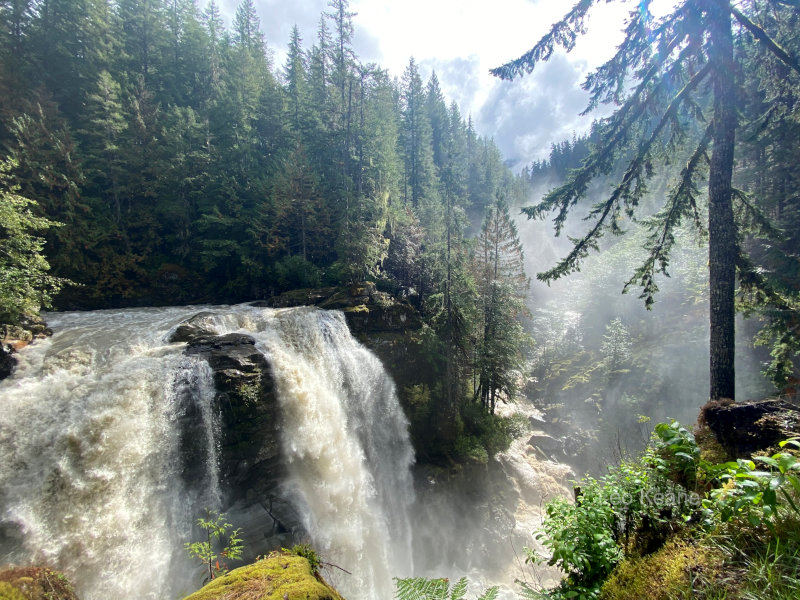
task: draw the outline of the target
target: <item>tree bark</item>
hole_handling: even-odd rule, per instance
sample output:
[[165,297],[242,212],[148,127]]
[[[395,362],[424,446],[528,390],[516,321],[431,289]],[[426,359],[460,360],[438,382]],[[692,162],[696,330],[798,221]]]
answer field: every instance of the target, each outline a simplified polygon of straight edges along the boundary
[[734,81],[733,44],[730,13],[726,9],[727,3],[711,0],[708,4],[709,29],[711,44],[709,55],[713,68],[714,118],[713,150],[709,174],[709,280],[710,302],[710,400],[735,399],[735,314],[734,303],[737,244],[732,205],[732,177],[734,158],[734,147],[737,118],[735,105],[736,95]]

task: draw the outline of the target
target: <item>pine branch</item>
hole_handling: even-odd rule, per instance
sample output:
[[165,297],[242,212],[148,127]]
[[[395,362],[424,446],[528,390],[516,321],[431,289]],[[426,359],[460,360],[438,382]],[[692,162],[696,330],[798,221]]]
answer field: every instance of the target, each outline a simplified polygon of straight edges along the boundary
[[[559,235],[564,224],[569,210],[578,200],[584,196],[590,182],[601,173],[607,173],[613,164],[618,149],[624,146],[629,131],[636,126],[649,105],[646,98],[640,98],[653,77],[662,68],[660,62],[651,69],[626,103],[615,115],[613,125],[603,134],[606,139],[611,138],[600,149],[592,152],[586,159],[580,168],[571,172],[565,184],[549,192],[537,205],[522,208],[522,212],[530,218],[539,218],[544,214],[560,206],[559,213],[554,220],[555,234]],[[687,45],[676,59],[672,67],[659,81],[652,93],[657,93],[663,88],[669,88],[668,83],[694,49]],[[677,35],[668,47],[673,48],[680,44],[681,38]]]
[[490,74],[505,80],[511,80],[526,73],[530,74],[538,62],[547,61],[552,54],[556,46],[561,46],[568,52],[573,49],[578,36],[584,32],[583,22],[588,11],[597,0],[580,0],[562,20],[554,24],[548,33],[540,39],[532,49],[518,58],[499,67],[490,70]]
[[737,202],[737,228],[739,232],[749,232],[761,237],[776,241],[784,241],[786,238],[784,232],[777,228],[763,211],[750,201],[751,195],[739,189],[733,189],[732,192],[733,199]]
[[[673,13],[666,21],[653,30],[647,29],[642,22],[650,16],[649,11],[644,15],[640,12],[636,13],[637,17],[633,19],[626,29],[626,37],[615,55],[604,64],[588,75],[582,85],[583,89],[592,93],[588,106],[581,114],[586,115],[599,104],[612,102],[621,103],[621,95],[625,88],[624,81],[628,72],[635,68],[646,51],[652,48],[652,39],[661,39],[666,36],[667,29],[677,21],[677,14]],[[666,45],[658,49],[658,54],[645,75],[640,78],[641,83],[632,98],[637,97],[649,81],[661,68],[672,52],[686,36],[686,32],[679,28],[677,32]],[[647,34],[642,37],[639,32]],[[606,97],[600,98],[604,92]],[[679,26],[683,23],[678,21]]]
[[708,163],[707,149],[712,137],[710,125],[682,172],[679,183],[671,192],[667,209],[652,219],[649,226],[655,229],[648,243],[649,254],[644,264],[639,267],[623,289],[624,294],[634,284],[640,285],[643,289],[639,297],[645,300],[645,306],[649,310],[654,302],[654,295],[659,289],[655,279],[657,272],[668,276],[667,269],[669,262],[669,254],[675,242],[673,231],[676,226],[680,225],[681,217],[688,213],[692,215],[695,225],[702,233],[704,229],[694,196],[697,191],[694,181],[703,160]]
[[547,282],[554,280],[578,270],[580,261],[588,256],[589,250],[597,250],[599,241],[609,215],[618,216],[620,209],[620,199],[636,201],[636,197],[630,195],[630,187],[633,181],[642,177],[642,169],[654,144],[667,124],[673,117],[684,100],[710,72],[710,63],[706,63],[673,99],[647,141],[639,150],[636,156],[629,165],[620,183],[605,202],[595,205],[587,218],[596,217],[595,224],[587,234],[581,238],[571,238],[574,244],[572,251],[550,270],[537,274],[537,279]]
[[759,41],[782,62],[800,75],[800,63],[781,47],[758,25],[752,21],[735,7],[731,5],[729,9],[732,15]]

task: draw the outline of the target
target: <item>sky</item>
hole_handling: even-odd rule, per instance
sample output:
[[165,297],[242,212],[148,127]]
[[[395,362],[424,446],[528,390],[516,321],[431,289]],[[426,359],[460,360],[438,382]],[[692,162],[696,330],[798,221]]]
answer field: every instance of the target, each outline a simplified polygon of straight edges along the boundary
[[[612,56],[616,46],[621,42],[623,21],[632,3],[601,3],[592,10],[586,33],[570,54],[558,53],[528,76],[511,82],[500,81],[489,74],[489,70],[523,54],[573,5],[572,0],[350,0],[350,11],[355,12],[353,45],[362,63],[374,62],[399,78],[413,55],[424,81],[435,71],[448,102],[456,100],[465,118],[470,114],[478,134],[494,139],[507,161],[516,168],[548,156],[551,144],[588,131],[593,116],[579,117],[589,98],[579,87],[587,73]],[[328,9],[326,0],[255,0],[267,42],[274,53],[276,67],[282,67],[292,26],[297,23],[306,50],[314,44],[320,14]],[[222,0],[221,8],[230,23],[239,0]]]

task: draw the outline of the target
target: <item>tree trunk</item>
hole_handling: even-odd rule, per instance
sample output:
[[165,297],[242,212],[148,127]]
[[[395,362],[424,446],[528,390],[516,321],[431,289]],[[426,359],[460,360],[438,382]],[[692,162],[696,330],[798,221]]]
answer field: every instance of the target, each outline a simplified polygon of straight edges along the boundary
[[737,252],[736,232],[732,207],[732,179],[735,133],[737,122],[735,100],[733,46],[730,13],[713,0],[708,5],[709,28],[711,40],[710,57],[714,70],[714,121],[713,150],[709,174],[709,275],[710,297],[710,400],[735,399],[735,372],[734,361],[735,339],[735,314],[734,305],[735,283],[735,264]]

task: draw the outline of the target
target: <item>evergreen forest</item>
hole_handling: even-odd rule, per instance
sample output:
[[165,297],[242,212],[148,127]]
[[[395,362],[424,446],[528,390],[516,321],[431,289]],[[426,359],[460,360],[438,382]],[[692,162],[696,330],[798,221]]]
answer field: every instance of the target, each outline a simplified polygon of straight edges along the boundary
[[[549,154],[513,171],[492,138],[444,94],[439,79],[410,57],[401,77],[359,57],[354,46],[356,16],[348,0],[329,0],[310,40],[295,25],[288,40],[266,40],[254,0],[242,0],[229,20],[216,0],[201,7],[196,0],[0,0],[0,342],[35,326],[38,312],[251,303],[254,308],[298,306],[269,302],[312,290],[370,298],[385,316],[400,305],[403,326],[380,332],[388,395],[402,406],[393,422],[409,484],[403,510],[419,507],[415,552],[434,565],[435,545],[465,550],[459,573],[492,566],[488,543],[514,531],[518,498],[531,516],[535,503],[508,473],[511,445],[524,446],[525,464],[549,465],[535,472],[541,525],[519,562],[521,597],[531,599],[793,599],[800,584],[800,360],[800,3],[796,0],[682,0],[656,17],[650,0],[631,2],[621,45],[583,82],[591,129],[550,145]],[[221,444],[209,416],[210,450],[189,467],[252,468],[272,486],[282,474],[275,454],[262,474],[262,426],[275,417],[267,354],[223,383],[225,369],[204,370],[228,437]],[[599,0],[577,0],[526,53],[490,71],[511,84],[578,43]],[[227,577],[210,545],[232,527],[231,561],[241,559],[240,529],[208,511],[206,542],[185,543],[211,579]],[[398,599],[465,598],[467,579],[393,579]],[[180,368],[216,358],[223,336],[181,339],[176,328],[168,343],[188,343]],[[734,416],[730,439],[711,425],[720,413],[762,402],[779,408],[748,425]],[[267,558],[310,568],[315,586],[325,562],[304,542]],[[434,541],[439,523],[480,512],[475,531]],[[560,477],[579,476],[570,502],[544,490],[561,466]],[[357,433],[370,441],[386,416],[362,411]],[[538,567],[563,576],[549,591],[524,578]],[[32,340],[0,348],[0,380],[12,372],[5,361]],[[774,437],[762,445],[736,446],[766,432]],[[271,501],[257,500],[279,530]],[[491,586],[480,599],[497,598]]]

